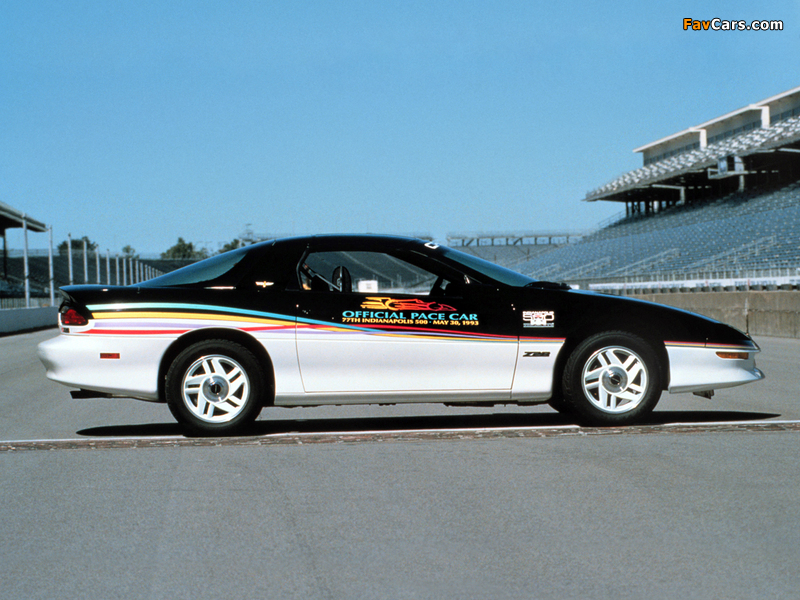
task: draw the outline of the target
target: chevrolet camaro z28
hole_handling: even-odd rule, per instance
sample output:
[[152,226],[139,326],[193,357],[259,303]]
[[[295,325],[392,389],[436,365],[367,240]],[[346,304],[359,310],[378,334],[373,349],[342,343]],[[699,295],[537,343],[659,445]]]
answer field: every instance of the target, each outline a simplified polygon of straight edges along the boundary
[[753,359],[760,348],[745,334],[719,322],[662,305],[571,289],[567,285],[535,280],[460,251],[421,240],[384,236],[312,236],[268,241],[222,254],[145,282],[126,286],[79,285],[61,288],[63,299],[59,312],[60,335],[39,345],[38,352],[50,379],[74,388],[73,397],[128,397],[167,403],[174,417],[192,434],[228,434],[245,430],[265,406],[294,406],[436,402],[458,404],[547,403],[584,424],[621,425],[639,421],[653,409],[663,390],[711,395],[712,390],[763,379]]

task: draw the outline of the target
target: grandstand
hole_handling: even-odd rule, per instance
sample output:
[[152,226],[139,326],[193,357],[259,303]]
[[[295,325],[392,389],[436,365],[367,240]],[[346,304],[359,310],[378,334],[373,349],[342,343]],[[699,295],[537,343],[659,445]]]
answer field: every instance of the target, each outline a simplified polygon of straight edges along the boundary
[[568,279],[572,283],[601,279],[610,280],[639,277],[669,279],[682,278],[704,278],[710,272],[718,276],[741,277],[767,270],[782,269],[788,273],[800,267],[800,181],[771,191],[756,190],[733,193],[712,201],[682,205],[647,216],[633,216],[614,223],[584,238],[581,243],[559,248],[517,266],[518,270],[533,276],[545,274],[547,278]]
[[[740,289],[762,284],[768,288],[797,286],[800,281],[800,86],[633,150],[643,154],[643,165],[586,194],[585,201],[608,201],[621,203],[626,208],[618,217],[575,243],[562,245],[520,261],[518,255],[498,254],[494,248],[475,246],[475,252],[539,279],[554,279],[596,289],[639,291],[657,289],[713,288]],[[524,245],[514,250],[522,253]]]
[[534,257],[551,251],[562,246],[580,241],[587,234],[563,230],[554,232],[537,231],[521,232],[492,232],[459,234],[451,233],[447,235],[447,245],[515,270],[519,270],[519,266],[529,261]]
[[[30,306],[31,292],[29,274],[28,249],[28,232],[43,233],[51,231],[44,223],[32,218],[27,214],[4,203],[0,202],[0,230],[3,240],[2,275],[0,282],[0,301],[4,296],[15,295],[25,298],[24,306]],[[24,232],[24,244],[23,255],[21,259],[21,277],[15,277],[10,274],[9,256],[6,231],[12,228],[21,228]],[[52,278],[49,273],[47,277],[49,292],[52,299],[54,290],[49,282]],[[5,303],[0,302],[0,307],[5,307]]]

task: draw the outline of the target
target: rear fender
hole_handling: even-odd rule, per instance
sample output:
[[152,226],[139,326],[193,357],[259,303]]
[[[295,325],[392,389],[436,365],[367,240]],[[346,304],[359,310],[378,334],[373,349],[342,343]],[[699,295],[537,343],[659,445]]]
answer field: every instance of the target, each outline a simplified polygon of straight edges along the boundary
[[259,360],[264,367],[264,371],[267,377],[268,393],[264,400],[264,406],[272,405],[274,401],[275,383],[274,368],[269,354],[262,344],[252,336],[239,330],[224,328],[206,328],[190,332],[176,339],[168,348],[161,360],[159,368],[158,383],[159,400],[166,402],[165,390],[166,384],[166,376],[170,366],[177,356],[185,349],[193,344],[206,340],[217,339],[226,340],[237,343],[246,348]]

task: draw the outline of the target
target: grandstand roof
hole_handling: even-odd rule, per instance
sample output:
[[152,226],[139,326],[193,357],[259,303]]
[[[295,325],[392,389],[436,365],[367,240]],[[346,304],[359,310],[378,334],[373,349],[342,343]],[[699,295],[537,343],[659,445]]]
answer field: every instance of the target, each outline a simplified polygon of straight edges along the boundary
[[729,156],[745,157],[785,150],[789,152],[800,150],[800,86],[650,143],[633,150],[644,154],[645,166],[629,172],[586,194],[585,200],[637,201],[644,191],[651,191],[654,184],[670,184],[676,186],[701,185],[708,182],[706,169],[716,167],[719,161]]
[[662,145],[666,143],[685,138],[694,139],[699,139],[702,137],[703,129],[699,127],[691,127],[687,129],[668,136],[640,147],[633,150],[636,153],[644,151]]
[[0,231],[4,232],[6,229],[22,227],[24,221],[30,231],[39,232],[47,232],[47,226],[43,223],[28,216],[24,213],[0,201]]
[[750,112],[757,112],[762,115],[767,108],[767,118],[764,126],[769,126],[770,109],[774,108],[782,101],[796,96],[800,98],[800,86],[790,90],[736,110],[684,130],[640,147],[633,150],[636,154],[662,145],[677,138],[692,135],[708,129],[709,127],[730,121],[734,118]]

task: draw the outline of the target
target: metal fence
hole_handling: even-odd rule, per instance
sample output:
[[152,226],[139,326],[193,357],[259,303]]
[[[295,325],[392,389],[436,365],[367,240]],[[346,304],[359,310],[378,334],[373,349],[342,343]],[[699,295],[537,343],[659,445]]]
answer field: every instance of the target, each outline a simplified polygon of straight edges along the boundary
[[[113,254],[109,251],[101,252],[75,250],[62,254],[50,254],[49,250],[35,250],[22,253],[11,250],[3,256],[0,271],[0,309],[11,308],[46,306],[59,303],[54,290],[64,285],[79,284],[125,285],[140,283],[164,273],[136,256]],[[45,295],[48,303],[43,305]]]
[[646,274],[628,276],[573,279],[566,281],[572,285],[580,288],[616,294],[630,294],[670,292],[722,291],[765,290],[800,290],[800,266],[782,268],[683,272],[653,272]]
[[[30,297],[26,305],[26,298],[22,297],[10,297],[6,298],[0,298],[0,310],[9,309],[32,308],[41,308],[53,306],[49,297]],[[61,301],[57,296],[55,300],[56,305]]]

